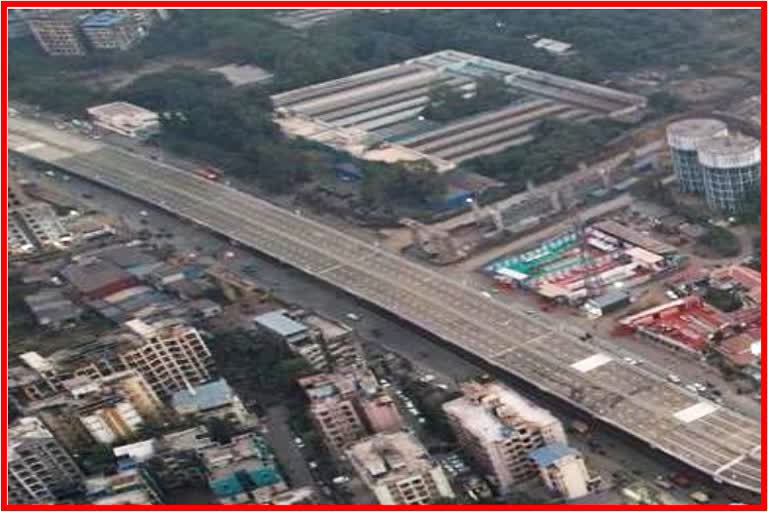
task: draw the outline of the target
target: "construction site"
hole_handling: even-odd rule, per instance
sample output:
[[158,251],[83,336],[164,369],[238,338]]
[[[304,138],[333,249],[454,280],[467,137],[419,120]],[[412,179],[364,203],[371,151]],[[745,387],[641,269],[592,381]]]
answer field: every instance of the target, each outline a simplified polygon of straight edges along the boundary
[[546,240],[524,252],[508,255],[489,264],[484,269],[501,287],[530,290],[546,299],[567,304],[579,304],[588,299],[603,295],[612,290],[627,289],[641,285],[659,273],[676,267],[678,260],[675,248],[649,238],[614,221],[605,220],[586,227],[575,221],[573,228],[553,238]]
[[[304,137],[349,153],[361,159],[392,162],[428,159],[440,173],[451,170],[463,161],[479,156],[493,153],[532,141],[531,129],[542,119],[557,119],[583,123],[599,118],[630,119],[646,107],[645,97],[615,90],[457,51],[445,50],[374,70],[272,96],[277,122],[287,135]],[[475,93],[478,78],[491,77],[502,81],[512,93],[512,101],[501,108],[443,123],[427,119],[421,114],[430,101],[430,94],[437,85],[463,91],[468,98]]]

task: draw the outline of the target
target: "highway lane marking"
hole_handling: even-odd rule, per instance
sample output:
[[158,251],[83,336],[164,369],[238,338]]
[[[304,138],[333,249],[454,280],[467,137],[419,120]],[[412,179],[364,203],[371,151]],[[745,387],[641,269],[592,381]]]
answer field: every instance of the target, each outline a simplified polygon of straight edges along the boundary
[[[375,278],[379,280],[383,280],[386,281],[386,278],[376,275]],[[461,332],[461,337],[463,338],[467,336],[466,334],[462,333]],[[461,340],[462,341],[458,344],[461,346],[464,346],[463,340]],[[117,185],[113,185],[111,186],[116,186],[116,188],[122,188],[121,186]],[[558,369],[558,365],[554,365],[556,370]],[[505,338],[500,338],[506,341],[509,341]],[[334,259],[334,255],[329,258]],[[471,335],[468,339],[472,339]],[[476,340],[474,344],[478,344]],[[494,336],[494,340],[495,339],[498,337]],[[336,284],[338,287],[338,283],[333,283]],[[363,290],[363,293],[365,293],[365,290]],[[534,323],[534,325],[537,325],[537,323]],[[279,254],[278,257],[281,257]],[[410,294],[408,295],[412,295],[414,294]],[[506,312],[507,314],[510,312]],[[322,253],[323,252],[319,253],[322,254]],[[355,293],[356,295],[358,294],[356,293]],[[474,323],[471,324],[474,325]],[[109,180],[112,181],[114,180]],[[262,250],[264,249],[259,249]],[[398,262],[393,262],[396,263]],[[420,295],[422,294],[417,294]],[[124,178],[123,176],[122,178]],[[148,179],[147,181],[149,181]],[[200,201],[199,199],[198,201]],[[216,230],[218,230],[217,228]],[[249,241],[248,243],[250,243]],[[472,309],[471,307],[470,309]],[[413,321],[412,319],[411,321]],[[452,335],[451,337],[453,337]],[[543,366],[542,367],[543,369]]]

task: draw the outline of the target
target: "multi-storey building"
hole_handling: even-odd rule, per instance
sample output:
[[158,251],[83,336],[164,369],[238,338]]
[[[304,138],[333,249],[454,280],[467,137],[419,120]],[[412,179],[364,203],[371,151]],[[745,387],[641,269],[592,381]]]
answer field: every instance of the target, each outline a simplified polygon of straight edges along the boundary
[[590,493],[593,480],[588,473],[583,457],[579,451],[562,443],[553,443],[537,449],[530,453],[530,457],[538,469],[545,484],[550,490],[557,493],[568,500],[576,499],[585,496]]
[[190,384],[197,384],[208,381],[212,376],[214,362],[207,346],[197,330],[176,318],[150,324],[137,320],[131,320],[125,324],[127,328],[98,340],[55,352],[48,359],[34,352],[24,353],[21,358],[28,368],[24,370],[12,369],[14,397],[18,400],[32,400],[50,396],[62,390],[62,381],[80,376],[96,380],[128,370],[134,370],[140,374],[158,397],[165,399]]
[[507,387],[495,382],[470,382],[462,385],[463,396],[444,404],[443,408],[463,449],[475,464],[502,494],[509,492],[514,484],[537,475],[538,469],[531,461],[529,455],[531,451],[547,444],[566,441],[565,433],[560,421],[548,411],[537,407]]
[[246,424],[251,419],[241,400],[224,378],[194,386],[190,386],[173,394],[171,401],[173,407],[178,415],[196,418],[200,420],[214,417],[235,423]]
[[37,416],[59,441],[69,450],[77,451],[94,442],[108,445],[134,434],[146,420],[161,418],[165,409],[159,398],[139,372],[125,371],[97,379],[92,379],[82,376],[63,381],[58,387],[62,390],[51,397],[31,401],[20,407],[25,414]]
[[392,433],[403,429],[405,425],[402,417],[395,402],[392,397],[385,393],[380,393],[368,398],[361,399],[360,404],[365,422],[372,433]]
[[279,310],[257,316],[254,320],[256,328],[261,332],[285,343],[293,353],[305,359],[312,368],[321,372],[356,372],[365,369],[365,360],[359,340],[355,337],[353,329],[340,322],[326,318],[317,314],[302,311],[290,312]]
[[132,47],[142,39],[147,33],[145,28],[139,25],[134,17],[125,12],[103,11],[83,20],[80,27],[93,48],[99,50],[126,50]]
[[31,503],[54,503],[60,497],[65,496],[77,490],[81,486],[82,475],[75,462],[44,425],[36,417],[23,417],[10,427],[8,433],[8,499],[10,503],[18,504]]
[[38,43],[47,54],[55,56],[81,56],[86,54],[86,49],[82,39],[79,25],[82,19],[90,15],[91,10],[59,9],[30,9],[25,11],[23,15],[31,31]]
[[248,433],[232,438],[229,444],[208,446],[199,451],[207,471],[209,486],[216,496],[220,503],[230,504],[239,503],[269,503],[275,495],[284,491],[288,488],[279,472],[273,455],[262,437],[254,433]]
[[46,203],[31,200],[17,183],[12,173],[9,180],[7,237],[9,252],[13,254],[25,254],[53,248],[66,248],[71,242],[71,236],[62,225],[52,207]]
[[159,486],[151,474],[133,465],[119,467],[117,474],[97,476],[89,478],[85,481],[86,495],[89,502],[98,505],[124,505],[133,504],[142,505],[163,503],[163,497]]
[[379,434],[360,441],[349,447],[346,452],[349,461],[362,481],[375,496],[380,504],[389,505],[400,505],[429,504],[440,498],[453,498],[454,494],[441,466],[432,459],[426,450],[413,435],[403,432],[387,434]]
[[368,434],[366,428],[356,406],[359,394],[358,380],[354,376],[335,374],[317,374],[299,380],[299,384],[304,390],[310,401],[309,411],[313,421],[322,435],[326,444],[333,453],[340,455],[349,444],[362,438]]

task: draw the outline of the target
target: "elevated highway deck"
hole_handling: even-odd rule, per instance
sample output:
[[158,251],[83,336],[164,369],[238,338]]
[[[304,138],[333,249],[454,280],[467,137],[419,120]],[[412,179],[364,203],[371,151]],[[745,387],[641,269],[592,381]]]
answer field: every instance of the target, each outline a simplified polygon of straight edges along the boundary
[[727,408],[706,401],[639,368],[612,357],[557,326],[544,323],[427,268],[260,199],[169,166],[109,146],[68,134],[26,118],[8,119],[9,149],[131,196],[183,217],[301,270],[347,292],[380,307],[460,348],[619,428],[723,482],[759,493],[761,488],[760,423]]

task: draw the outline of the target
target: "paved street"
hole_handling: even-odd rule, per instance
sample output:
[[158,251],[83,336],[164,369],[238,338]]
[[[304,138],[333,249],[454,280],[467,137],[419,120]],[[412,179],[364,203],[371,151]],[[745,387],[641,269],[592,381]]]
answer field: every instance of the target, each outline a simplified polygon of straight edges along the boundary
[[303,454],[294,442],[294,436],[289,427],[288,420],[291,413],[283,406],[275,406],[268,409],[266,413],[266,422],[267,428],[266,437],[269,444],[272,448],[289,482],[291,487],[314,486],[315,483]]
[[124,152],[67,135],[37,123],[16,118],[9,120],[11,149],[57,165],[69,171],[143,199],[283,261],[356,296],[376,304],[455,345],[571,403],[677,457],[734,485],[757,490],[760,484],[759,424],[724,407],[717,407],[628,364],[595,350],[596,348],[500,302],[489,299],[451,279],[317,223],[227,187]]

